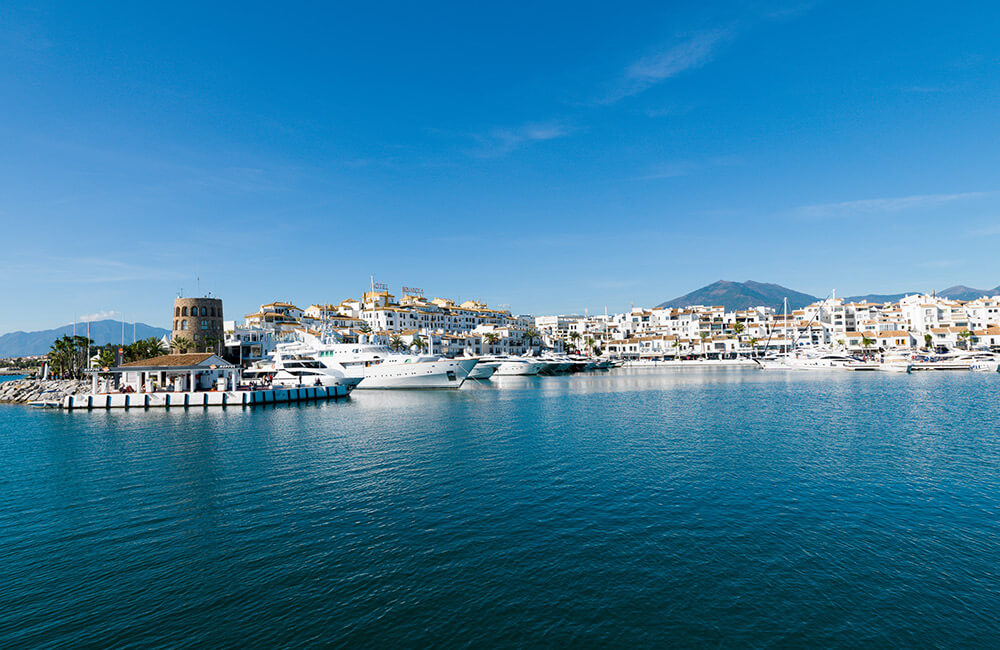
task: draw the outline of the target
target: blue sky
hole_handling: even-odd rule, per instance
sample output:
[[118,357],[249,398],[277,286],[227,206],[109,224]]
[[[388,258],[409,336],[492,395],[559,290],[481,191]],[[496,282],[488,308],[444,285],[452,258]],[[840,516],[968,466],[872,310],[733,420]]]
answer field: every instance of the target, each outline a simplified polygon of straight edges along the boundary
[[0,281],[4,303],[0,331],[56,326],[78,315],[116,312],[152,324],[165,324],[176,292],[215,291],[234,317],[276,298],[306,304],[361,295],[371,274],[392,287],[419,286],[431,295],[482,299],[524,313],[603,311],[657,303],[719,279],[771,281],[818,295],[942,288],[959,283],[991,288],[1000,282],[996,251],[1000,240],[1000,38],[1000,5],[972,2],[950,9],[932,2],[789,2],[648,3],[448,4],[99,3],[6,2],[0,13],[0,214],[4,242]]

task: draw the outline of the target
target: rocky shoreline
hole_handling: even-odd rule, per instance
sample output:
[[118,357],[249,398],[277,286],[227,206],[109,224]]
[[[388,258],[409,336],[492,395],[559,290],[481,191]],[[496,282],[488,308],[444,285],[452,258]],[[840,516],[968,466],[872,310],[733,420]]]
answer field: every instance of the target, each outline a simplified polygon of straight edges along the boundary
[[30,378],[25,379],[11,380],[0,383],[0,403],[26,403],[42,399],[61,402],[65,396],[90,392],[90,380],[45,380]]

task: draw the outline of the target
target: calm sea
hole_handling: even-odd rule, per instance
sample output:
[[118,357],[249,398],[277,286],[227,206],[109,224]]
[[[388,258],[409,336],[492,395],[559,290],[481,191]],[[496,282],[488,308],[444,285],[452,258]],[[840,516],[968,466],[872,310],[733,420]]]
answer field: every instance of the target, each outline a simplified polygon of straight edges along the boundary
[[347,401],[254,409],[66,413],[0,405],[0,647],[363,646],[367,647],[723,645],[734,646],[995,646],[1000,638],[1000,376],[968,373],[774,373],[749,370],[620,370],[602,374],[549,378],[504,378],[450,392],[357,392]]

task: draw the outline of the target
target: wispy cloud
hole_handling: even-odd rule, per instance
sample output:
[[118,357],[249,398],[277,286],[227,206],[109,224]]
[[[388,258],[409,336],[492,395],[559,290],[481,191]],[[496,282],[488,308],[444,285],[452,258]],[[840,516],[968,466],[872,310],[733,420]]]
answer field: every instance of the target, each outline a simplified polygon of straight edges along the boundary
[[135,264],[95,257],[66,258],[46,256],[35,256],[29,260],[7,264],[0,272],[0,279],[11,280],[29,275],[38,283],[75,284],[94,284],[175,279],[185,277],[169,265],[158,266]]
[[90,314],[81,315],[77,318],[81,322],[91,322],[100,320],[117,319],[123,314],[115,310],[106,310]]
[[725,27],[700,32],[676,43],[664,50],[641,58],[628,67],[615,90],[605,97],[600,103],[611,104],[644,91],[655,85],[689,70],[702,67],[713,59],[719,47],[732,37],[734,32],[733,28]]
[[564,137],[570,133],[570,129],[564,124],[556,121],[539,123],[530,123],[514,127],[496,128],[482,133],[478,133],[471,136],[479,145],[474,153],[481,157],[499,157],[519,148],[538,142],[542,142]]
[[683,160],[673,161],[655,166],[648,174],[641,176],[636,180],[653,180],[679,177],[688,175],[708,168],[741,164],[742,158],[735,156],[719,156],[700,160]]
[[981,198],[993,194],[992,192],[968,192],[966,193],[914,195],[903,197],[870,199],[802,206],[793,210],[797,216],[818,219],[844,217],[858,215],[889,214],[910,210],[931,208],[959,201]]
[[973,237],[992,236],[996,236],[1000,235],[1000,223],[994,223],[981,226],[982,227],[973,228],[967,231],[968,235]]
[[674,117],[684,115],[691,112],[695,107],[691,105],[677,106],[671,105],[652,108],[648,108],[642,111],[647,117],[657,119],[655,118]]

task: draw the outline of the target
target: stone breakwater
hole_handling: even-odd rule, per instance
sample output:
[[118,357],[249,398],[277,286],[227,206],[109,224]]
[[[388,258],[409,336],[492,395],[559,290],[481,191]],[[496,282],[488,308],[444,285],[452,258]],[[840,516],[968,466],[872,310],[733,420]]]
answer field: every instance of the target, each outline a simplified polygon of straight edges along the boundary
[[17,403],[25,403],[40,400],[62,401],[65,396],[90,392],[90,380],[56,380],[22,379],[20,380],[12,380],[0,383],[0,402]]

